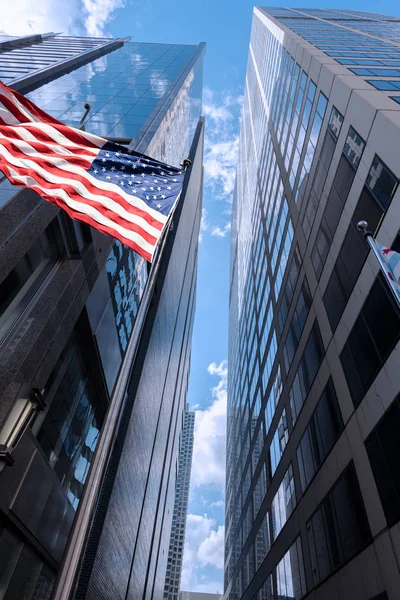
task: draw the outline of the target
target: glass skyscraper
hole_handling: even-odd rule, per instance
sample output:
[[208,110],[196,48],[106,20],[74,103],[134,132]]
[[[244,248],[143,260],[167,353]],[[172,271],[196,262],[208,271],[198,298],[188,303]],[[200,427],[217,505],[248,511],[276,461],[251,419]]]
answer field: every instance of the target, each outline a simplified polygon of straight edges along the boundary
[[356,223],[364,219],[382,244],[400,250],[400,151],[400,18],[348,10],[256,8],[253,16],[240,137],[240,146],[233,209],[231,247],[225,574],[225,600],[313,599],[394,600],[399,597],[400,521],[400,382],[399,359],[400,313]]
[[194,434],[195,413],[187,410],[184,415],[184,419],[179,457],[178,473],[177,477],[174,508],[168,556],[167,568],[164,593],[164,600],[178,600],[178,596],[180,588],[187,515],[192,461]]
[[0,596],[4,599],[114,599],[163,598],[164,585],[174,500],[179,441],[186,401],[195,295],[198,233],[201,213],[203,132],[201,107],[203,46],[139,43],[124,39],[77,38],[47,34],[22,37],[0,36],[0,78],[58,119],[78,128],[88,102],[91,107],[85,126],[87,131],[115,139],[174,166],[188,157],[193,161],[158,262],[152,267],[123,245],[71,219],[28,189],[18,190],[4,179],[0,180]]

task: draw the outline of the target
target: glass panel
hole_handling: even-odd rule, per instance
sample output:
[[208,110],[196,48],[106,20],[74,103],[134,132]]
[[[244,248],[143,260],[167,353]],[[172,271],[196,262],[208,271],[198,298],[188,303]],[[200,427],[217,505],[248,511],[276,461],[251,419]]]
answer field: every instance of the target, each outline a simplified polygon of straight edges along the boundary
[[398,186],[398,180],[394,175],[384,164],[377,155],[376,155],[366,180],[366,184],[378,200],[384,209],[387,208]]
[[38,441],[67,494],[71,504],[76,509],[79,503],[97,443],[105,408],[101,406],[101,397],[94,386],[89,359],[84,357],[80,343],[73,337],[65,352],[67,357],[67,368],[45,418],[37,437]]
[[398,458],[400,451],[400,439],[399,435],[400,425],[400,396],[397,396],[392,405],[370,435],[365,444],[384,512],[388,523],[389,528],[400,520],[400,471],[398,467]]

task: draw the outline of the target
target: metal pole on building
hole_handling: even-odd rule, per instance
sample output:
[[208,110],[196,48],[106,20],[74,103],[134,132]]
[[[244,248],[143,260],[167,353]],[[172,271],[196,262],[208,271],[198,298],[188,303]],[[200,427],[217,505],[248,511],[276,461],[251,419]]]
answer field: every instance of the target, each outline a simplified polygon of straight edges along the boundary
[[383,261],[381,254],[376,245],[376,243],[372,233],[368,229],[368,223],[365,221],[360,221],[357,225],[358,230],[364,232],[364,237],[367,241],[377,260],[381,270],[390,289],[398,307],[400,310],[400,299],[394,285],[393,281],[389,275],[388,265]]

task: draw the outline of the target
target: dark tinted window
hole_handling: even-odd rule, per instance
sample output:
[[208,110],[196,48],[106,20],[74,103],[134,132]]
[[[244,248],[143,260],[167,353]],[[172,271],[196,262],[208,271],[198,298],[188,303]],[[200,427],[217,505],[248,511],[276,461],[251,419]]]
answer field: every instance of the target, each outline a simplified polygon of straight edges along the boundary
[[302,286],[293,315],[290,327],[288,332],[283,350],[286,370],[288,372],[300,339],[303,328],[308,315],[309,309],[311,305],[311,296],[306,278],[305,277]]
[[318,369],[324,354],[324,348],[317,322],[315,322],[310,334],[295,377],[292,384],[289,394],[293,424],[295,423],[309,391]]
[[337,110],[333,106],[327,130],[321,150],[310,192],[302,224],[306,238],[308,239],[314,221],[322,191],[326,180],[327,175],[336,146],[337,140],[343,120],[343,118]]
[[367,178],[366,183],[373,193],[384,210],[386,210],[397,188],[398,181],[394,175],[379,158],[376,154]]
[[312,260],[318,280],[321,275],[323,267],[341,215],[354,179],[357,167],[361,158],[365,144],[361,138],[354,129],[350,127],[349,131],[328,198],[321,224],[312,253]]
[[45,600],[50,599],[55,579],[55,574],[42,561],[38,554],[26,544],[22,541],[21,537],[14,534],[12,530],[2,526],[0,521],[0,587],[3,600],[9,600],[30,598],[38,598]]
[[297,453],[302,489],[304,492],[316,472],[319,468],[331,449],[343,427],[343,423],[332,380],[329,380],[305,431],[297,449]]
[[[99,375],[93,362],[94,348],[85,341],[89,338],[87,329],[79,334],[75,330],[63,353],[57,366],[63,365],[66,369],[38,434],[37,439],[52,468],[59,479],[72,506],[76,509],[79,503],[98,440],[105,411],[106,403]],[[60,370],[56,367],[54,375]]]
[[336,329],[361,270],[369,252],[369,247],[362,234],[357,228],[357,223],[361,220],[366,220],[372,232],[377,227],[383,213],[370,191],[364,187],[345,237],[332,274],[324,295],[324,303],[332,330]]
[[341,354],[341,361],[354,405],[358,405],[399,338],[400,332],[400,314],[389,289],[381,274],[379,274],[349,335]]
[[0,284],[0,340],[9,330],[26,307],[45,279],[59,257],[60,253],[56,238],[60,237],[58,225],[52,223],[34,243],[29,250]]
[[312,517],[307,523],[307,531],[310,550],[314,584],[317,585],[328,576],[334,570],[361,551],[368,542],[371,536],[369,527],[355,470],[352,462],[324,499]]
[[280,306],[278,318],[280,330],[282,331],[284,327],[291,302],[293,298],[295,288],[300,271],[301,260],[299,251],[297,246],[296,246],[290,266],[287,280],[282,292],[281,306]]
[[398,396],[389,409],[370,435],[365,444],[386,518],[389,526],[391,526],[400,520],[400,471],[399,467],[400,445],[400,396]]

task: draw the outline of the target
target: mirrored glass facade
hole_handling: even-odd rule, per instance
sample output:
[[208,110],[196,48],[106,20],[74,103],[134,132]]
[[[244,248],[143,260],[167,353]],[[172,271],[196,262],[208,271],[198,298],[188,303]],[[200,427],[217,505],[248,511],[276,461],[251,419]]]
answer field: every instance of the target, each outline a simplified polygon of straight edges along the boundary
[[[0,446],[0,556],[12,558],[0,561],[0,586],[5,598],[47,599],[64,591],[64,583],[54,588],[57,576],[71,578],[70,598],[163,597],[174,500],[179,444],[185,411],[196,284],[197,244],[200,220],[204,121],[200,119],[202,100],[202,67],[205,44],[197,46],[131,42],[127,39],[80,38],[46,34],[21,38],[0,36],[0,78],[57,119],[78,128],[88,102],[91,106],[85,125],[86,131],[117,139],[123,144],[172,165],[190,156],[193,166],[188,177],[186,196],[174,213],[174,227],[168,237],[156,280],[149,264],[122,244],[82,224],[72,221],[30,190],[20,190],[3,179],[0,183],[0,430],[22,427],[10,446]],[[88,496],[95,491],[85,530],[77,525],[78,516],[89,514]],[[72,559],[76,542],[67,543],[83,534],[79,555]],[[102,476],[91,479],[103,459]],[[25,410],[15,422],[18,409],[26,403]]]
[[[400,383],[397,367],[400,333],[400,313],[356,224],[364,218],[386,246],[399,247],[400,165],[397,149],[400,138],[400,109],[387,92],[376,92],[384,79],[396,85],[400,18],[351,11],[322,9],[255,8],[251,32],[232,219],[229,324],[229,353],[225,557],[225,597],[230,600],[325,598],[351,597],[357,600],[396,599],[399,571],[383,566],[397,560],[398,552],[390,546],[383,550],[398,525],[398,482],[391,466],[400,458],[400,448],[393,445],[397,419],[394,408],[391,434],[386,416],[389,406],[397,406]],[[387,465],[384,478],[376,466],[384,460]],[[385,559],[373,558],[382,550]]]

